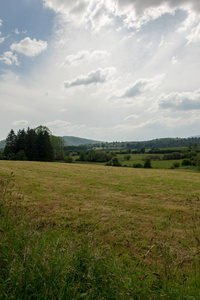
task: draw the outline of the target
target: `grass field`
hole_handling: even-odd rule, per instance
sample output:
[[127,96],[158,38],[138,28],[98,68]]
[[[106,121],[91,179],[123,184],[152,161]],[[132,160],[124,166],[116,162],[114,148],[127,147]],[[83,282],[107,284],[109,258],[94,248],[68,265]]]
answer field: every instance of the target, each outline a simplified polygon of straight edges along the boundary
[[[162,159],[158,160],[151,160],[151,164],[152,168],[159,169],[170,169],[173,165],[175,163],[179,163],[180,167],[183,168],[187,168],[182,166],[181,165],[183,159],[169,160],[162,160],[163,155],[144,153],[146,154],[130,154],[130,160],[127,160],[125,157],[128,155],[126,154],[117,154],[117,158],[118,158],[122,166],[131,167],[133,167],[134,164],[141,164],[142,166],[144,165],[144,161],[147,156],[148,158],[150,154],[152,156],[150,157],[158,156]],[[74,156],[73,158],[74,162],[80,164],[105,165],[105,163],[87,162],[75,161],[80,157],[78,156]],[[195,169],[195,167],[191,166],[188,167],[188,169]]]
[[[150,157],[148,153],[144,154],[130,154],[131,157],[130,160],[126,160],[125,157],[127,155],[122,154],[118,154],[117,156],[119,159],[123,167],[125,165],[131,167],[134,165],[132,164],[137,164],[139,163],[143,165],[144,165],[144,160],[146,157]],[[181,165],[182,160],[162,160],[162,155],[151,154],[152,157],[156,156],[160,156],[161,160],[151,160],[151,162],[152,168],[161,169],[170,169],[170,168],[173,164],[177,162]]]
[[[31,222],[38,228],[45,228],[52,231],[67,232],[68,236],[68,248],[76,240],[89,239],[89,247],[94,252],[108,252],[114,260],[113,265],[119,267],[122,280],[115,274],[113,275],[120,283],[121,297],[119,292],[115,296],[101,295],[98,299],[200,299],[200,172],[186,170],[146,169],[120,168],[92,165],[28,162],[0,161],[0,177],[6,179],[13,172],[13,179],[15,183],[12,193],[20,202]],[[83,299],[94,299],[98,296],[91,296],[86,292],[81,293]],[[133,283],[130,278],[136,276]],[[79,299],[80,295],[70,299]],[[98,246],[94,246],[94,240]],[[5,225],[1,224],[0,229]]]

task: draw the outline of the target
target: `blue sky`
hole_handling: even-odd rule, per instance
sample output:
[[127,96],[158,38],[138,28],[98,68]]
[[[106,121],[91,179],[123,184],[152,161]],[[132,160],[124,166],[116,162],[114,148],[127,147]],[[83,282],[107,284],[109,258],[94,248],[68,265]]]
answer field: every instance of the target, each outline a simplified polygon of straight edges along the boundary
[[5,139],[11,129],[34,128],[40,125],[45,125],[56,135],[70,135],[106,141],[122,141],[145,140],[164,137],[187,137],[199,134],[200,122],[199,112],[200,108],[200,62],[199,58],[200,42],[200,2],[196,0],[152,0],[146,1],[126,0],[0,0],[0,99],[1,103],[0,118],[0,140]]

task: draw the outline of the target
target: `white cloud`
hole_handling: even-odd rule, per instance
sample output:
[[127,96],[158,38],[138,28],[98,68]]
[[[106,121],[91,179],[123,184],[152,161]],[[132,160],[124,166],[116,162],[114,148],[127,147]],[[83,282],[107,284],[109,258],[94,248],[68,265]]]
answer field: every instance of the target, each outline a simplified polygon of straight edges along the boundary
[[134,120],[139,118],[139,116],[134,114],[132,115],[130,115],[125,118],[124,121],[129,121]]
[[14,54],[10,51],[6,51],[8,52],[4,52],[4,54],[0,56],[0,61],[1,61],[6,64],[9,65],[14,65],[12,64],[19,66],[18,58],[17,55]]
[[167,5],[163,5],[159,7],[147,7],[143,12],[143,14],[138,16],[134,11],[130,12],[127,11],[126,18],[124,21],[126,27],[130,28],[132,27],[137,29],[138,31],[141,27],[141,26],[147,23],[152,20],[155,20],[159,18],[163,15],[167,13],[174,14],[174,9],[169,8]]
[[18,34],[16,35],[20,34],[19,30],[17,28],[14,30],[15,34]]
[[13,43],[10,47],[12,51],[17,51],[15,52],[21,53],[29,57],[33,57],[39,54],[43,51],[46,50],[47,46],[47,42],[46,41],[38,40],[38,41],[35,39],[32,40],[28,37],[26,37],[26,38],[22,40],[18,43]]
[[200,90],[197,90],[193,92],[171,93],[167,95],[165,94],[163,94],[159,97],[158,102],[159,107],[163,109],[169,109],[177,111],[199,110],[200,110]]
[[69,1],[61,0],[43,0],[43,4],[47,7],[52,9],[56,12],[62,14],[63,17],[65,17],[65,20],[69,21],[73,21],[78,24],[84,23],[85,22],[85,18],[87,14],[88,4],[89,6],[89,1],[87,0],[81,0],[83,1],[75,0],[67,0]]
[[4,42],[5,41],[5,37],[1,37],[0,40],[0,44]]
[[80,137],[90,138],[90,136],[93,136],[93,139],[98,139],[98,133],[102,131],[102,128],[98,127],[88,126],[84,124],[74,124],[74,123],[58,119],[50,122],[45,123],[44,125],[48,127],[53,133],[54,134],[60,136],[68,135],[73,136],[73,135],[77,136],[77,132],[79,132],[78,136]]
[[114,11],[114,3],[111,2],[113,1],[90,1],[91,3],[89,7],[88,21],[91,25],[93,30],[97,32],[100,31],[101,28],[110,24],[112,24],[113,20],[113,18],[112,14]]
[[121,98],[133,98],[142,94],[149,91],[154,91],[161,83],[165,76],[165,74],[161,74],[151,78],[142,78],[135,81],[135,83],[130,85],[124,89],[116,92],[116,95]]
[[15,120],[17,121],[13,121],[11,124],[11,125],[18,126],[25,126],[29,124],[31,122],[28,120]]
[[192,29],[189,35],[186,36],[187,41],[188,39],[188,44],[196,42],[199,42],[200,40],[200,25],[199,23],[196,27],[192,28]]
[[193,11],[200,12],[200,4],[199,0],[150,0],[146,1],[134,0],[82,0],[84,1],[76,0],[43,0],[44,5],[52,9],[58,13],[60,13],[67,22],[71,21],[77,26],[82,25],[91,26],[93,30],[98,31],[103,27],[115,23],[116,19],[114,18],[120,18],[125,27],[132,27],[139,29],[143,25],[152,20],[156,20],[166,13],[174,14],[176,9],[180,8],[189,12]]
[[189,6],[195,10],[200,11],[200,5],[199,0],[150,0],[146,1],[134,0],[117,0],[118,3],[121,9],[129,5],[134,7],[138,15],[139,14],[140,14],[146,10],[147,8],[160,6],[164,4],[166,4],[170,7],[175,8],[180,7],[184,7]]
[[86,50],[82,50],[77,53],[78,54],[72,55],[68,55],[65,59],[65,61],[63,65],[69,65],[81,63],[82,61],[87,60],[93,61],[98,60],[104,59],[105,57],[109,56],[109,53],[107,51],[97,50],[96,50],[92,52]]
[[103,69],[99,68],[100,69],[97,69],[84,76],[85,75],[80,75],[72,81],[66,81],[64,84],[65,88],[69,88],[75,86],[84,85],[88,85],[98,83],[103,83],[107,81],[110,75],[112,75],[115,70],[114,68],[107,68]]
[[0,20],[0,28],[2,26],[2,22],[3,22],[1,18]]
[[177,64],[178,62],[178,60],[176,56],[173,56],[171,61],[173,65],[174,64]]

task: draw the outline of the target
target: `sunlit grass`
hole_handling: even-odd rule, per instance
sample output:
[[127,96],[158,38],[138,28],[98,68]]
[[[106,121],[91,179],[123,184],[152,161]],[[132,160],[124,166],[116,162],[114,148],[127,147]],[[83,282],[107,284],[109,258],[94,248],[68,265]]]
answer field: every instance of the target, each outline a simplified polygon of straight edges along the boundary
[[[196,286],[200,284],[198,277],[193,273],[200,275],[198,258],[200,234],[200,172],[179,169],[173,170],[120,168],[92,165],[87,165],[52,163],[26,162],[0,161],[0,176],[9,178],[10,174],[14,172],[15,185],[13,194],[21,196],[20,204],[34,224],[39,228],[48,224],[48,228],[57,229],[61,232],[68,233],[69,243],[75,240],[79,241],[86,236],[96,240],[97,244],[113,253],[121,267],[136,270],[137,276],[147,276],[142,279],[144,289],[154,282],[155,286],[162,284],[162,290],[168,283],[169,279],[178,285],[187,278],[187,282],[194,280]],[[153,275],[156,271],[160,275]]]

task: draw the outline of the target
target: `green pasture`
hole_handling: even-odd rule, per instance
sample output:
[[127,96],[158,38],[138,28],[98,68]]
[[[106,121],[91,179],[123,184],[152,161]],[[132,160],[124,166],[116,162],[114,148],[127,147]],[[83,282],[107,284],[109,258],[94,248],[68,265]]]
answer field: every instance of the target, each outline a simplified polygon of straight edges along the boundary
[[89,164],[74,164],[6,161],[0,161],[0,233],[1,237],[0,244],[0,299],[139,299],[200,299],[200,172],[181,169],[144,169],[109,167]]

